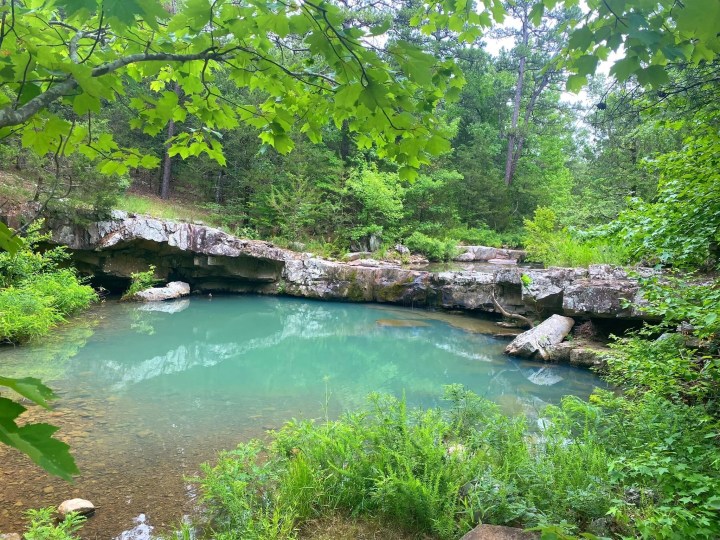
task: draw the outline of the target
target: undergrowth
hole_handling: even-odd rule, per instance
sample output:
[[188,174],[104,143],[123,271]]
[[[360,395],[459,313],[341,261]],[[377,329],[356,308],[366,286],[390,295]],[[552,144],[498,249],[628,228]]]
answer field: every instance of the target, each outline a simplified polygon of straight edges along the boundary
[[71,512],[60,521],[56,521],[55,516],[55,508],[51,507],[28,510],[25,515],[29,523],[23,536],[24,540],[78,540],[79,538],[76,534],[85,522],[86,518],[76,512]]
[[16,253],[0,252],[0,342],[23,342],[46,334],[67,316],[74,314],[88,307],[97,297],[95,292],[78,277],[74,270],[59,267],[69,256],[62,246],[40,253],[36,248],[38,243],[48,238],[38,232],[42,224],[38,223],[30,229],[24,241],[24,247]]
[[156,267],[154,265],[150,265],[147,271],[131,273],[131,283],[129,287],[121,297],[122,300],[127,300],[132,299],[133,296],[139,292],[154,287],[160,280],[154,276]]
[[626,247],[617,239],[608,237],[588,238],[582,238],[565,229],[559,227],[555,213],[549,208],[538,208],[535,212],[534,219],[524,221],[526,234],[524,244],[527,254],[528,260],[542,263],[546,266],[586,267],[592,264],[607,264],[620,265],[629,263],[630,256]]
[[450,408],[425,410],[408,408],[403,400],[376,394],[370,396],[368,408],[328,422],[290,421],[266,443],[255,440],[221,454],[215,466],[204,465],[200,482],[213,539],[295,539],[306,522],[338,515],[383,520],[413,533],[440,539],[456,539],[479,522],[539,529],[543,538],[637,537],[650,539],[713,538],[720,534],[720,495],[718,423],[701,408],[676,404],[651,394],[634,401],[599,390],[588,402],[567,396],[560,406],[547,408],[543,431],[532,432],[523,416],[509,417],[501,413],[498,406],[454,384],[445,389]]

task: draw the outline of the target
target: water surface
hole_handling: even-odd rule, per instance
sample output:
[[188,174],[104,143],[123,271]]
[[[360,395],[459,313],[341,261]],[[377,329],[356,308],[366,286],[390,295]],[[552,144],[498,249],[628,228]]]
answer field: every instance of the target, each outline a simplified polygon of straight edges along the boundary
[[443,384],[461,383],[481,395],[499,402],[507,411],[535,414],[547,403],[556,403],[566,393],[586,397],[599,380],[587,370],[522,361],[501,354],[508,340],[490,336],[494,323],[473,317],[373,305],[330,303],[274,297],[207,297],[145,305],[105,302],[81,321],[64,327],[42,344],[0,349],[0,365],[7,376],[39,376],[59,394],[54,411],[48,413],[33,406],[26,416],[33,420],[47,420],[61,427],[59,437],[70,443],[83,475],[73,485],[51,478],[15,452],[0,447],[0,532],[20,530],[21,512],[28,508],[57,504],[67,498],[84,497],[101,507],[83,530],[83,538],[140,538],[152,525],[159,531],[175,525],[193,508],[194,488],[182,476],[195,474],[201,462],[212,460],[217,451],[265,433],[291,418],[322,418],[364,405],[368,393],[376,391],[406,396],[410,405],[439,406]]

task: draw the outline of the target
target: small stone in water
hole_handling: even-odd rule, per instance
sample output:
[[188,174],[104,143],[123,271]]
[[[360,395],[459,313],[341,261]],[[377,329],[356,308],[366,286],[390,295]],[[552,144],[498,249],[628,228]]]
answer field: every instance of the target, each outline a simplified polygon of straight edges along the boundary
[[48,486],[43,489],[43,491],[46,495],[47,494],[54,492],[54,488],[52,486]]
[[74,511],[84,515],[92,515],[95,510],[95,506],[89,501],[79,498],[63,501],[58,507],[58,511],[61,516],[64,517],[69,513]]

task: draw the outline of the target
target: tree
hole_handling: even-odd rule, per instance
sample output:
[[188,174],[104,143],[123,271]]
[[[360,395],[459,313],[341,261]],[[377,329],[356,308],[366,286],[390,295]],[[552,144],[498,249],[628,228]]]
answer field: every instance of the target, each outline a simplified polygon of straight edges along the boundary
[[[565,76],[560,64],[562,50],[567,42],[567,23],[574,16],[579,14],[579,9],[554,9],[540,14],[531,0],[521,0],[507,4],[507,13],[519,23],[519,28],[508,27],[497,31],[500,36],[512,36],[515,40],[515,47],[513,53],[517,60],[517,72],[510,127],[507,131],[507,148],[504,178],[506,185],[511,184],[526,141],[526,136],[538,101],[547,88],[557,84]],[[522,120],[520,116],[522,110]]]

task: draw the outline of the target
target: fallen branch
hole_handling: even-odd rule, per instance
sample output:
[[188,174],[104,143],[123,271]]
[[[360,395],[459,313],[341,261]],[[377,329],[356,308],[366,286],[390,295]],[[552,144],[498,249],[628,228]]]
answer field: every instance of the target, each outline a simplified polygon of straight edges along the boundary
[[511,313],[507,311],[501,306],[497,300],[493,290],[491,297],[494,305],[497,310],[505,317],[509,319],[515,320],[520,322],[532,329],[534,326],[533,322],[530,319],[519,314]]

